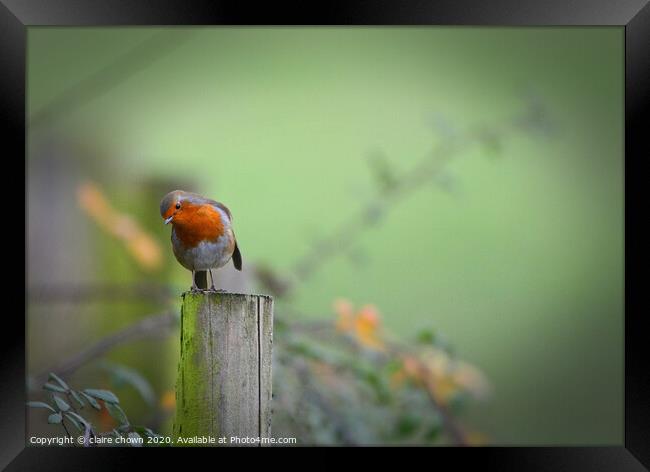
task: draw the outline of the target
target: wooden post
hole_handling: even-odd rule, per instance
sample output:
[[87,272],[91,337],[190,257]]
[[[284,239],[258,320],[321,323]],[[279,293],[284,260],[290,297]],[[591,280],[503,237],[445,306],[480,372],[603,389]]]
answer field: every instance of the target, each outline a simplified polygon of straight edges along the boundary
[[221,437],[226,437],[226,445],[231,445],[230,438],[234,436],[241,438],[269,438],[271,433],[272,355],[273,297],[262,295],[252,295],[222,292],[185,292],[182,297],[181,324],[181,348],[176,391],[176,416],[174,426],[175,438],[212,437],[218,442]]

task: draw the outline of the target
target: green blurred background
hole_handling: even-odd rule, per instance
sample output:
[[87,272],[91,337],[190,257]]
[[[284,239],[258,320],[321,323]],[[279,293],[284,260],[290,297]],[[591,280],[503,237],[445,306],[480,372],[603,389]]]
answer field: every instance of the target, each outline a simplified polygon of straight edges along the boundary
[[[521,111],[531,93],[546,106],[551,124],[546,133],[511,133],[488,152],[481,146],[462,151],[451,160],[444,175],[448,185],[426,185],[397,202],[378,228],[363,234],[354,245],[356,257],[327,260],[278,310],[290,306],[294,317],[333,318],[332,301],[337,298],[378,305],[385,329],[406,340],[429,326],[444,335],[463,356],[483,371],[493,388],[488,400],[471,406],[465,417],[496,444],[621,444],[623,436],[623,28],[44,28],[28,29],[28,156],[30,283],[143,280],[148,277],[189,287],[189,274],[174,261],[168,242],[169,229],[159,222],[157,200],[168,190],[188,186],[230,206],[244,260],[287,272],[318,238],[328,235],[374,197],[374,183],[368,168],[368,155],[379,152],[387,156],[396,175],[409,171],[445,133],[462,133],[476,125],[506,122]],[[127,256],[108,254],[115,246],[85,220],[74,200],[74,188],[87,177],[100,183],[118,208],[143,217],[148,230],[162,241],[165,269],[149,276],[135,270]],[[30,308],[28,357],[31,371],[46,366],[63,336],[45,343],[36,309]],[[167,362],[171,373],[175,368],[174,350],[165,357],[157,345],[147,362]],[[68,328],[67,348],[82,347],[85,341]],[[42,221],[54,206],[61,217]],[[88,316],[74,326],[96,326]],[[41,243],[36,229],[51,232]]]

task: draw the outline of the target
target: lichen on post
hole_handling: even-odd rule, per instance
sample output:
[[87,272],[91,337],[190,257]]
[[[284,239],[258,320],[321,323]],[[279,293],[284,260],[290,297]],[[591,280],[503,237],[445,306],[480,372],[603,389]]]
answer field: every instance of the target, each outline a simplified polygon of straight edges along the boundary
[[225,437],[229,445],[231,437],[248,438],[269,437],[271,433],[271,382],[273,311],[273,300],[270,296],[219,292],[187,292],[183,294],[181,314],[181,345],[176,392],[176,416],[174,424],[174,434],[177,438],[209,437],[217,439]]

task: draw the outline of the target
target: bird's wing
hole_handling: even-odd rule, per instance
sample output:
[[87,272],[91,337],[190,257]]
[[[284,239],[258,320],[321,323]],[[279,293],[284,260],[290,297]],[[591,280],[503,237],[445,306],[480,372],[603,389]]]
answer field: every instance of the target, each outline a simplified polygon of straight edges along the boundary
[[226,213],[231,222],[232,222],[232,215],[229,209],[223,204],[219,202],[212,200],[207,199],[209,200],[206,201],[213,206],[220,209]]
[[[242,258],[236,239],[235,235],[233,230],[233,237],[235,240],[235,246],[234,251],[232,257],[233,263],[236,269],[240,271],[242,270]],[[232,215],[229,209],[223,204],[219,202],[212,200],[208,200],[208,203],[215,207],[220,209],[226,213],[232,223]]]

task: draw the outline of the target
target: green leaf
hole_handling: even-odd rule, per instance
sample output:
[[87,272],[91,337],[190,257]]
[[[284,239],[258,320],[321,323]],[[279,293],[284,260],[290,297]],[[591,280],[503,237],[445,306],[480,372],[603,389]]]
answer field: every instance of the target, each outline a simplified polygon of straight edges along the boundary
[[75,427],[76,427],[78,431],[81,431],[82,429],[81,425],[79,424],[77,420],[68,413],[66,413],[65,416],[65,418],[72,422]]
[[431,330],[421,330],[417,335],[417,342],[423,344],[435,344],[436,339],[436,335],[435,331]]
[[111,373],[116,387],[126,384],[131,385],[140,395],[147,404],[151,406],[155,404],[156,398],[153,390],[150,384],[140,373],[133,369],[120,365],[104,363],[103,368]]
[[128,438],[129,438],[133,441],[128,444],[133,447],[142,447],[144,442],[141,437],[137,432],[129,432],[128,434]]
[[44,389],[61,393],[65,393],[66,391],[66,389],[57,385],[51,383],[47,383],[43,385],[43,387]]
[[57,406],[61,411],[65,412],[69,410],[70,409],[70,405],[64,400],[58,396],[56,395],[52,395],[53,398]]
[[399,437],[407,437],[413,434],[417,430],[421,423],[421,419],[414,415],[408,414],[399,418],[396,426],[397,430],[396,432]]
[[386,375],[389,376],[398,372],[403,368],[403,362],[401,359],[397,358],[392,358],[384,365],[383,369]]
[[387,403],[390,399],[390,393],[383,382],[381,377],[375,372],[371,371],[367,371],[363,372],[359,372],[359,378],[364,381],[368,383],[374,391],[377,397],[377,400],[381,403]]
[[76,402],[83,408],[85,405],[85,404],[78,393],[74,390],[70,390],[70,392],[69,392]]
[[106,408],[110,415],[122,425],[128,425],[129,423],[128,419],[126,415],[122,409],[118,405],[110,403],[105,403]]
[[60,424],[62,421],[62,415],[59,411],[59,413],[55,413],[50,415],[48,418],[48,423],[53,424]]
[[91,433],[91,425],[87,422],[85,425],[83,437],[84,440],[83,445],[85,447],[89,447],[90,445],[89,441]]
[[85,389],[84,392],[89,395],[98,399],[104,400],[106,402],[114,404],[119,404],[119,400],[115,394],[110,391],[106,390],[98,389]]
[[116,428],[119,432],[124,433],[128,433],[131,429],[131,428],[130,424],[122,424]]
[[444,336],[434,330],[423,330],[418,333],[417,338],[417,343],[428,345],[432,345],[444,351],[451,356],[454,352],[453,348]]
[[69,390],[70,388],[62,379],[55,374],[51,372],[49,374],[49,379],[52,380],[56,381],[60,386],[66,390]]
[[48,404],[44,402],[36,401],[29,401],[31,402],[27,402],[27,406],[34,408],[46,408],[52,411],[52,412],[56,412],[56,411],[53,407]]
[[84,418],[78,414],[74,412],[70,411],[71,412],[66,413],[66,416],[71,416],[75,419],[81,423],[85,426],[90,426],[90,422],[89,422]]
[[133,426],[133,430],[135,430],[141,436],[145,436],[153,438],[160,437],[160,435],[159,435],[150,429],[150,428],[142,426]]
[[84,392],[80,392],[83,397],[90,403],[92,407],[98,410],[101,410],[101,407],[99,403],[93,397],[89,395]]
[[441,431],[441,426],[438,424],[434,424],[426,431],[424,435],[424,439],[432,442],[436,440],[439,435]]

